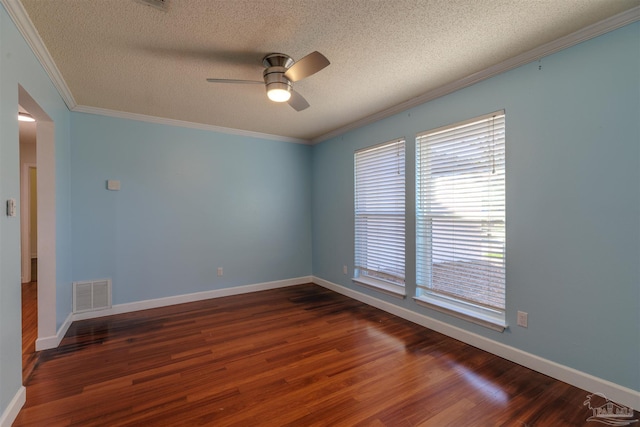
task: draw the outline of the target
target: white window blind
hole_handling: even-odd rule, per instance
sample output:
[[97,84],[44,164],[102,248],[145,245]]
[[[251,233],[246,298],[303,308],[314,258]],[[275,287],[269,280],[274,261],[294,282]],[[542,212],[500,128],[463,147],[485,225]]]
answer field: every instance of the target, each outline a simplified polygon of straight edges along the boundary
[[405,279],[405,140],[395,140],[380,145],[357,151],[355,155],[355,259],[356,277],[366,277],[378,281],[387,282],[404,287]]
[[472,317],[504,319],[505,301],[505,116],[503,111],[466,122],[417,135],[416,244],[418,297]]

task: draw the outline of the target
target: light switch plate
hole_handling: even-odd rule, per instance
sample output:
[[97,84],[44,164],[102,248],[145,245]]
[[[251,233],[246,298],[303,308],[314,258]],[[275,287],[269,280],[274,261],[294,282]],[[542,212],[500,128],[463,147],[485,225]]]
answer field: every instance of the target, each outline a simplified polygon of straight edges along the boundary
[[17,208],[16,199],[12,198],[7,200],[6,205],[6,215],[10,217],[16,217],[17,215]]

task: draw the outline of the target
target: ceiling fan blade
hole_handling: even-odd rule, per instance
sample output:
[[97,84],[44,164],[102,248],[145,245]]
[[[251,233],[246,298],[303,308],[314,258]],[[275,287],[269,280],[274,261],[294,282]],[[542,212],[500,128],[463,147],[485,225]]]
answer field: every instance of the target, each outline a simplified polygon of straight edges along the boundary
[[288,102],[289,105],[297,111],[301,111],[309,107],[310,106],[309,104],[304,97],[297,92],[293,90],[291,92],[291,97]]
[[325,56],[318,52],[314,51],[293,64],[285,73],[284,76],[291,81],[295,82],[314,74],[326,67],[331,63],[329,61]]
[[260,84],[264,85],[266,83],[263,81],[246,80],[228,79],[206,78],[207,82],[214,83],[225,83],[246,84]]

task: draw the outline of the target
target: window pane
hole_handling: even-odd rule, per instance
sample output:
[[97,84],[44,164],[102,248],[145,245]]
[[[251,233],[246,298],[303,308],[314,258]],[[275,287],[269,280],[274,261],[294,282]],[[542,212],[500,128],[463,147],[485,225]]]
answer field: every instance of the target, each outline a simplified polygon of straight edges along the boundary
[[405,271],[404,267],[405,249],[405,147],[404,140],[397,140],[355,152],[355,264],[357,275],[385,281],[404,286]]
[[501,113],[419,135],[417,139],[417,215],[417,281],[419,295],[426,296],[434,295],[463,303],[468,307],[483,307],[502,312],[505,308],[505,115]]

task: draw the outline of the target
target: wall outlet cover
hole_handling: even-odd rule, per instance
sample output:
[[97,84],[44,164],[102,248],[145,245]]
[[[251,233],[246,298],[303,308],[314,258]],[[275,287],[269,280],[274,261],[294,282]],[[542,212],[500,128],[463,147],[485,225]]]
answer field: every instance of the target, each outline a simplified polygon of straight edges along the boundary
[[518,326],[520,326],[526,328],[528,327],[528,313],[522,311],[518,311],[517,316],[517,322]]

